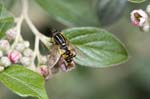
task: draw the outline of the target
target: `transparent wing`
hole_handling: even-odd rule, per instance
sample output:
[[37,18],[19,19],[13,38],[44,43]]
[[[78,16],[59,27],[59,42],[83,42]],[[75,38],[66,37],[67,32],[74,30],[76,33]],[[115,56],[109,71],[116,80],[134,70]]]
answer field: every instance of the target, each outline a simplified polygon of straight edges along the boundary
[[68,41],[68,43],[69,49],[77,56],[74,58],[79,59],[85,59],[89,56],[87,56],[85,52],[84,54],[84,51],[76,46],[75,46],[71,43]]
[[54,67],[57,63],[59,60],[61,55],[59,50],[60,50],[58,46],[56,44],[52,49],[49,56],[48,57],[48,61],[47,66],[50,68]]

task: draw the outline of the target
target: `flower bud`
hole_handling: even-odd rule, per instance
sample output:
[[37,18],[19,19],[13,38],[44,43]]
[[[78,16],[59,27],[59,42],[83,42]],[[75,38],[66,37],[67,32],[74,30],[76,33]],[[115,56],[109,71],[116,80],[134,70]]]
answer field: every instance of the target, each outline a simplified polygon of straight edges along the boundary
[[41,56],[40,58],[41,64],[46,64],[47,60],[47,57],[45,56]]
[[130,15],[132,16],[130,17],[132,22],[132,24],[134,24],[136,26],[142,27],[145,22],[148,21],[148,16],[146,12],[141,9],[137,9],[139,10],[133,10]]
[[22,52],[25,48],[25,47],[24,43],[18,43],[15,48],[17,51]]
[[17,32],[15,28],[11,28],[13,29],[9,29],[6,33],[6,35],[7,39],[12,40],[14,40],[16,38],[17,34]]
[[0,49],[0,57],[4,56],[3,55],[3,53]]
[[33,56],[33,51],[32,50],[28,48],[29,49],[25,49],[23,52],[23,54],[24,56],[32,58]]
[[50,70],[47,66],[43,65],[38,67],[37,68],[37,72],[41,75],[46,79],[47,79],[52,76],[52,74]]
[[4,67],[2,66],[0,66],[0,71],[1,73],[4,69]]
[[6,40],[0,40],[0,50],[5,51],[7,52],[10,48],[10,45],[8,41]]
[[149,32],[150,30],[150,25],[147,24],[145,25],[144,26],[140,28],[143,32]]
[[32,61],[29,57],[22,57],[20,61],[24,66],[30,66]]
[[11,63],[8,57],[1,57],[0,62],[1,65],[5,67],[9,66]]
[[150,16],[150,4],[149,4],[146,9],[146,11]]
[[25,48],[29,48],[30,44],[29,41],[25,41],[23,42],[25,47]]
[[16,51],[10,51],[8,55],[8,57],[12,63],[18,63],[22,56],[20,52]]

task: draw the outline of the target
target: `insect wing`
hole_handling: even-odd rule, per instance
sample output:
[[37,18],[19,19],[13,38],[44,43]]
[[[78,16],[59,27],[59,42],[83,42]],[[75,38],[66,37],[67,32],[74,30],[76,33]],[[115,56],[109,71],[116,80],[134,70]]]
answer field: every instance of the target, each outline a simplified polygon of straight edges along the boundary
[[52,49],[50,55],[48,57],[48,61],[47,66],[50,68],[54,67],[57,63],[58,62],[61,55],[60,56],[60,52],[59,49],[57,45],[55,45]]

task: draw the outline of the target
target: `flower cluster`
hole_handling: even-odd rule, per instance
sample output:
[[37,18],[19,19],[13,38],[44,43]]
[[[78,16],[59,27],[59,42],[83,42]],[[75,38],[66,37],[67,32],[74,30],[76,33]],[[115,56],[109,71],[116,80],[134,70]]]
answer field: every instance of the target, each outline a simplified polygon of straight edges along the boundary
[[21,40],[16,43],[14,43],[16,39],[17,33],[16,29],[15,28],[11,28],[13,29],[9,29],[6,33],[6,37],[5,38],[0,40],[0,71],[4,70],[4,68],[10,66],[12,64],[21,64],[25,66],[28,66],[32,64],[33,54],[33,53],[32,49],[29,48],[30,44],[28,41]]
[[146,9],[146,11],[145,11],[141,9],[134,10],[129,14],[132,16],[130,16],[132,24],[138,27],[143,31],[146,32],[150,31],[150,5],[148,5]]
[[[51,78],[53,74],[56,74],[59,70],[60,69],[65,72],[69,71],[73,69],[75,64],[74,65],[74,60],[70,65],[70,67],[67,66],[69,66],[65,61],[63,58],[60,58],[53,67],[54,68],[50,68],[48,61],[52,61],[53,64],[53,60],[48,60],[48,57],[51,55],[41,55],[40,51],[39,53],[39,48],[37,51],[35,48],[34,52],[30,47],[30,42],[28,41],[23,40],[23,39],[21,35],[18,35],[16,28],[11,28],[6,32],[6,36],[2,39],[0,41],[0,71],[3,71],[6,67],[11,66],[14,64],[19,64],[23,66],[25,66],[30,69],[35,71],[41,75],[46,79]],[[36,59],[37,57],[37,63],[35,63]]]

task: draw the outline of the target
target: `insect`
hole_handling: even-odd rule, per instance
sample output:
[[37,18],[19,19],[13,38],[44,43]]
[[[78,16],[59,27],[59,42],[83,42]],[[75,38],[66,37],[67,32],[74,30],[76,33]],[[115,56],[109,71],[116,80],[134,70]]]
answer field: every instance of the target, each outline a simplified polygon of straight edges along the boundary
[[134,13],[134,15],[137,21],[140,21],[140,19],[142,16],[140,14],[136,13]]
[[58,65],[62,68],[63,71],[68,71],[74,68],[75,66],[74,58],[76,55],[75,51],[72,47],[71,49],[71,45],[70,45],[68,40],[66,39],[62,33],[58,31],[54,31],[52,34],[52,38],[54,42],[54,45],[48,60],[49,60],[48,62],[48,66],[52,68],[53,67],[57,64],[58,61]]

